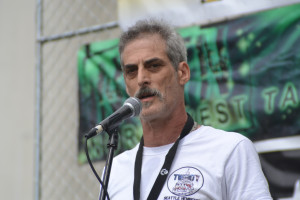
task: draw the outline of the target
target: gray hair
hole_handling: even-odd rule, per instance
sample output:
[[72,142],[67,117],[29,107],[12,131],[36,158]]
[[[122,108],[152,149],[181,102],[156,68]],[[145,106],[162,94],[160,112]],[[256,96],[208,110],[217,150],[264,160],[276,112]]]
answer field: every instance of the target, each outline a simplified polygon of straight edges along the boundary
[[182,38],[175,30],[175,29],[165,22],[161,20],[151,19],[142,20],[138,21],[135,25],[131,27],[125,32],[121,34],[119,45],[119,51],[121,60],[121,64],[123,68],[123,63],[122,54],[127,44],[134,40],[139,38],[144,34],[149,34],[153,35],[156,34],[160,35],[165,42],[166,46],[166,53],[174,68],[177,70],[179,63],[183,61],[187,62],[187,51]]

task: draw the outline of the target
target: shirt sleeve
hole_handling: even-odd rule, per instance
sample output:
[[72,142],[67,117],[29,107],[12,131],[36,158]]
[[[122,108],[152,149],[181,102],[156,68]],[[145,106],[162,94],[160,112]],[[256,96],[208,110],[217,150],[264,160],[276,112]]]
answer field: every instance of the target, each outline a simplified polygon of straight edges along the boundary
[[257,153],[253,144],[249,139],[245,138],[236,145],[228,159],[225,166],[225,175],[226,195],[226,199],[231,200],[272,200],[271,196],[270,196],[268,184],[264,175],[262,171],[260,161]]

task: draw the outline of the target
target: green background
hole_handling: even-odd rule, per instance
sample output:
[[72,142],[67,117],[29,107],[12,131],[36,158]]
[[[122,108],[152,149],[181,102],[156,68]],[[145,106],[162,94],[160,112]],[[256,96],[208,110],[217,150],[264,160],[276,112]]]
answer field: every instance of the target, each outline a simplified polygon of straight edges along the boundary
[[[300,134],[300,108],[299,104],[300,84],[300,3],[290,6],[284,7],[258,13],[226,22],[205,27],[196,26],[178,29],[185,41],[188,52],[188,60],[191,70],[191,79],[185,87],[185,97],[187,110],[198,123],[208,125],[225,130],[238,132],[248,137],[253,141],[265,139],[283,137]],[[79,139],[79,163],[85,163],[86,159],[83,147],[85,133],[120,107],[127,98],[124,81],[122,74],[118,52],[118,39],[98,42],[82,46],[78,53],[79,105],[80,114]],[[142,129],[138,118],[132,118],[121,124],[119,128],[120,135],[117,153],[133,148],[139,140],[142,134]],[[107,134],[102,134],[89,140],[88,146],[90,155],[92,160],[102,160],[106,159],[107,150],[106,145],[108,138]]]

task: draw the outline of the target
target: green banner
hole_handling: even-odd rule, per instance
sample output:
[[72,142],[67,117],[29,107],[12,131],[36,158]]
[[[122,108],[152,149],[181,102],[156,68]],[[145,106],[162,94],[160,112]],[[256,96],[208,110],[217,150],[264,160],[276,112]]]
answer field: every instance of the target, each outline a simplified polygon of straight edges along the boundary
[[[252,140],[258,140],[296,135],[300,135],[300,107],[299,103],[300,85],[300,4],[293,5],[258,13],[227,22],[205,27],[194,26],[178,30],[186,42],[188,53],[188,60],[191,70],[191,79],[185,87],[185,97],[187,110],[198,123],[230,131],[236,131],[248,137]],[[127,98],[118,52],[118,39],[114,40],[97,42],[83,46],[78,53],[79,101],[80,116],[79,137],[79,162],[83,164],[86,160],[83,148],[84,134],[122,105]],[[119,128],[120,136],[117,153],[134,147],[142,135],[142,129],[138,118],[133,118],[122,123]],[[107,149],[106,145],[108,138],[106,133],[89,140],[89,150],[92,160],[102,160],[106,158]]]

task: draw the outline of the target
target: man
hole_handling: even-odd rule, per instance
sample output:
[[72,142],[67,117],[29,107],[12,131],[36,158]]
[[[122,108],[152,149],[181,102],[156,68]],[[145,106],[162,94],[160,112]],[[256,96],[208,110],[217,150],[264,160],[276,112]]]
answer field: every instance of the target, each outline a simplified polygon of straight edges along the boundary
[[251,142],[242,135],[218,130],[211,127],[197,125],[185,111],[184,94],[184,85],[190,80],[190,71],[187,61],[186,50],[182,38],[170,27],[162,22],[151,20],[144,20],[138,22],[121,36],[119,48],[127,93],[140,99],[143,107],[140,117],[143,130],[143,137],[140,144],[133,149],[125,152],[114,158],[108,188],[110,199],[116,200],[125,199],[131,200],[160,199],[164,200],[175,199],[206,200],[210,199],[217,200],[267,200],[271,199],[268,189],[268,185],[262,172],[257,154]]

